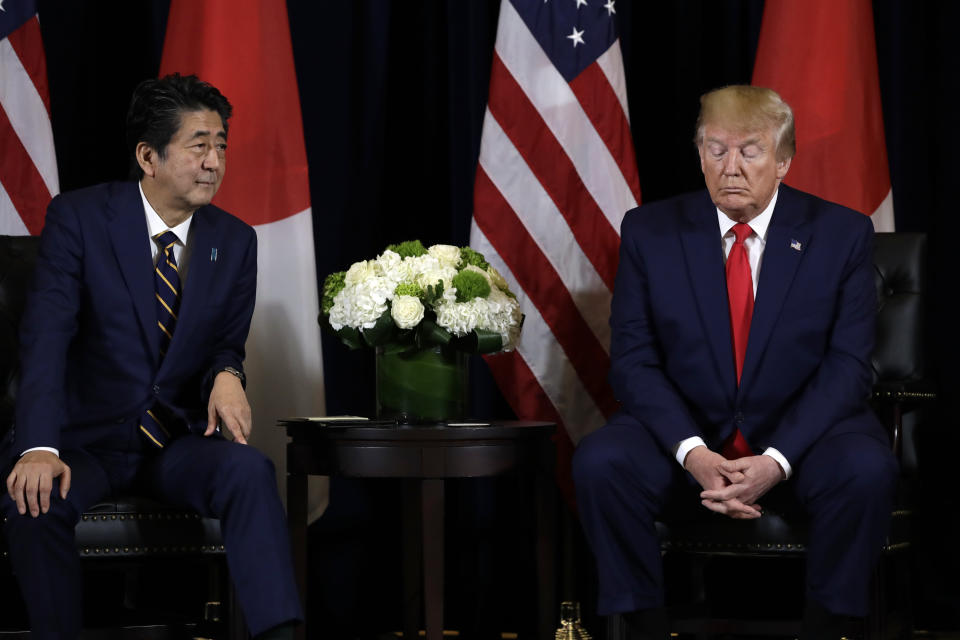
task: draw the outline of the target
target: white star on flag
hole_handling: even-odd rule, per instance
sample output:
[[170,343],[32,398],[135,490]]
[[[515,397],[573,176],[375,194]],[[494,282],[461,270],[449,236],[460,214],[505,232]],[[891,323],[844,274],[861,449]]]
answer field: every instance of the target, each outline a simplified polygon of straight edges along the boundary
[[573,41],[573,46],[575,47],[579,44],[585,44],[583,37],[584,30],[577,31],[575,26],[571,35],[565,36]]
[[586,6],[587,4],[587,0],[576,0],[576,8],[580,9],[578,8],[581,6]]
[[608,2],[602,6],[608,10],[608,15],[611,15],[616,13],[614,5],[615,5],[615,0],[608,0]]

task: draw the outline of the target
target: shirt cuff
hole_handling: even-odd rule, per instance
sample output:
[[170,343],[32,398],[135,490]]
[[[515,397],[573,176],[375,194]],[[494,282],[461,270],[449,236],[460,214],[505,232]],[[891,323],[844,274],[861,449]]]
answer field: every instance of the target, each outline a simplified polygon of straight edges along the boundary
[[679,442],[674,448],[674,454],[678,463],[683,467],[685,459],[688,453],[694,448],[701,445],[706,446],[704,440],[698,436],[693,436]]
[[33,451],[46,451],[50,452],[54,454],[59,458],[59,453],[58,449],[50,447],[33,447],[22,452],[21,457],[27,453]]
[[763,453],[762,455],[766,455],[771,457],[780,464],[785,476],[785,479],[789,479],[792,474],[792,467],[783,455],[776,449],[772,447],[768,447]]

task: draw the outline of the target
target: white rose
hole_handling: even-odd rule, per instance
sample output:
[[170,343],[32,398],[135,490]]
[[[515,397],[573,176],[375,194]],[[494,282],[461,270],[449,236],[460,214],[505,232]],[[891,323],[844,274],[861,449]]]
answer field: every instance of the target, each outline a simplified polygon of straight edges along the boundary
[[428,254],[437,259],[442,265],[456,268],[460,262],[461,258],[460,250],[457,246],[439,244],[428,247]]
[[493,285],[490,275],[484,270],[474,265],[471,264],[466,266],[463,270],[465,271],[469,270],[477,273],[483,276],[489,284]]
[[391,316],[398,327],[402,329],[410,329],[416,326],[424,317],[424,307],[417,296],[400,295],[393,298],[391,309]]
[[509,286],[507,282],[503,277],[492,265],[488,265],[487,272],[490,281],[498,288],[503,291],[508,290]]
[[366,260],[353,263],[345,275],[345,284],[349,286],[363,282],[377,275],[375,265],[371,262]]

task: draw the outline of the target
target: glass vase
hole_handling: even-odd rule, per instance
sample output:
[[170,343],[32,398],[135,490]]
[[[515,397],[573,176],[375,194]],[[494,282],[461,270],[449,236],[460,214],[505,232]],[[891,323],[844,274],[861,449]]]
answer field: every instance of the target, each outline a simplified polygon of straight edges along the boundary
[[468,355],[460,351],[438,347],[430,349],[393,352],[378,346],[376,350],[376,380],[377,414],[378,418],[395,418],[399,423],[416,424],[445,423],[464,419],[468,397]]

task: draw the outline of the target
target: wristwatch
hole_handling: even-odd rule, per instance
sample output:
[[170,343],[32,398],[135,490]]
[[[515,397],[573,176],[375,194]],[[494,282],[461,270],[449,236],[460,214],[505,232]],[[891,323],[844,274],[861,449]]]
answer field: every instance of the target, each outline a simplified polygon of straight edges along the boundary
[[241,371],[231,366],[225,366],[217,370],[214,375],[214,379],[220,372],[226,372],[237,377],[245,388],[246,378],[245,374]]

